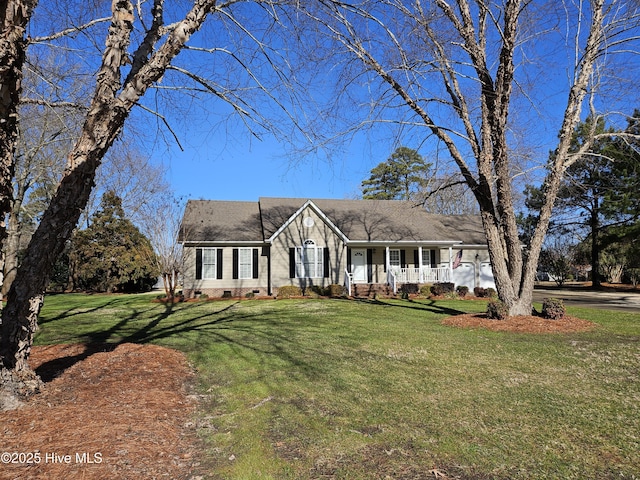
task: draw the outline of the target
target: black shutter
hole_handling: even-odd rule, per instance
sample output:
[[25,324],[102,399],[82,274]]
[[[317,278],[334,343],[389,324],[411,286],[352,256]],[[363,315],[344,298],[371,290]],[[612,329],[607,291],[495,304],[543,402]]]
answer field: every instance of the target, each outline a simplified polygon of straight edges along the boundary
[[406,252],[403,248],[401,251],[400,249],[400,264],[401,268],[406,268]]
[[215,254],[217,254],[216,265],[216,278],[218,279],[222,279],[223,277],[223,251],[220,247]]
[[419,252],[416,248],[416,250],[414,250],[414,264],[415,268],[420,268],[420,263]]
[[295,278],[296,276],[296,251],[295,247],[291,247],[289,250],[289,274],[290,278]]
[[430,249],[430,257],[431,267],[434,268],[436,267],[436,250],[432,249],[431,251]]
[[383,252],[383,271],[386,272],[387,272],[387,249],[385,248]]
[[200,248],[196,248],[196,267],[195,278],[198,279],[202,279],[202,249]]
[[352,273],[352,263],[351,248],[347,248],[347,271],[350,273]]
[[371,249],[367,249],[366,255],[367,269],[367,282],[372,284],[373,276],[372,260],[373,254],[373,250]]
[[233,261],[233,279],[238,279],[239,277],[239,253],[237,248],[234,248],[232,257]]
[[325,247],[323,251],[323,266],[324,278],[329,278],[330,276],[330,271],[329,252],[329,248]]
[[253,279],[257,279],[259,275],[258,267],[259,253],[257,248],[253,250]]

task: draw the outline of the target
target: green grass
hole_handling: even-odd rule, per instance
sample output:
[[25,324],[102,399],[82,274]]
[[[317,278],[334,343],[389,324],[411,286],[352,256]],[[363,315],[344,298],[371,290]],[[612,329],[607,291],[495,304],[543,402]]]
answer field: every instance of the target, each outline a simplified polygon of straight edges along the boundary
[[151,296],[107,296],[63,295],[47,297],[36,344],[80,342],[151,342],[183,350],[197,368],[199,387],[203,399],[197,419],[206,450],[201,460],[211,478],[256,479],[359,478],[434,478],[428,472],[434,468],[462,479],[640,479],[640,314],[570,309],[569,313],[600,324],[594,331],[576,334],[534,335],[459,329],[440,325],[447,315],[485,309],[482,302],[300,300],[184,303],[172,307],[150,302]]

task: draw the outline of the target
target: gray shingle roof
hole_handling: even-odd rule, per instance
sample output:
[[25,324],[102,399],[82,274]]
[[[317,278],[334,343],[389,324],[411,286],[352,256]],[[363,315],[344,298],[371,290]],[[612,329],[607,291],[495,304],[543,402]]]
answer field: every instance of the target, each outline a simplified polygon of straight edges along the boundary
[[[408,202],[403,201],[310,199],[350,241],[375,242],[407,241],[424,242],[461,242],[467,244],[485,244],[486,240],[482,228],[480,217],[471,215],[449,216],[430,214]],[[269,238],[301,207],[306,203],[308,199],[294,198],[260,198],[258,202],[206,201],[188,201],[183,221],[184,241],[261,241]]]
[[231,242],[262,241],[263,239],[259,206],[258,202],[195,200],[189,200],[186,206],[182,222],[180,234],[180,241],[227,241]]

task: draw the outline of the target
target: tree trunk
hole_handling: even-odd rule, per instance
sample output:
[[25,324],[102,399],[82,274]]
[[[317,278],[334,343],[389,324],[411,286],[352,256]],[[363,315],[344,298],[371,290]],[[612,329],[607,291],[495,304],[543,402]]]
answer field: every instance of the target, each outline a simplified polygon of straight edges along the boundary
[[[94,184],[95,173],[101,160],[122,127],[132,105],[127,109],[114,104],[114,96],[120,84],[120,68],[122,61],[122,52],[126,52],[131,28],[130,18],[127,14],[132,7],[126,2],[118,4],[114,1],[114,17],[107,39],[103,63],[98,75],[96,92],[80,138],[70,155],[65,173],[55,194],[28,246],[26,254],[7,297],[7,305],[2,314],[0,345],[0,357],[3,369],[14,371],[19,375],[34,375],[28,365],[28,359],[46,287],[56,260],[61,253],[87,203]],[[124,10],[124,14],[120,13],[117,8]]]
[[600,247],[599,243],[600,241],[599,234],[600,228],[597,204],[598,201],[596,197],[596,204],[591,212],[590,226],[591,230],[591,252],[592,278],[592,287],[596,289],[601,289],[600,261]]
[[20,213],[26,190],[26,185],[22,182],[18,181],[18,190],[14,199],[9,216],[9,222],[5,249],[4,277],[1,290],[3,298],[7,294],[16,275],[18,264],[18,255],[20,247],[22,232],[20,221]]
[[28,246],[26,254],[7,297],[7,305],[2,314],[0,349],[2,376],[11,375],[34,376],[28,365],[28,358],[46,286],[57,258],[63,251],[89,199],[98,166],[121,130],[132,108],[151,85],[160,78],[194,32],[199,29],[216,2],[212,0],[197,0],[183,20],[174,26],[163,45],[154,50],[155,43],[160,37],[158,23],[148,34],[134,55],[134,62],[125,81],[121,83],[120,67],[129,60],[127,55],[134,18],[133,5],[129,0],[112,0],[112,21],[107,38],[101,66],[97,74],[96,90],[79,139],[68,157],[67,167],[55,194]]
[[[33,10],[37,4],[37,0],[10,0],[3,3],[0,12],[0,126],[0,199],[0,244],[3,244],[7,236],[5,219],[11,210],[13,187],[12,183],[15,167],[14,156],[18,135],[18,122],[17,109],[22,89],[22,70],[25,59],[26,42],[25,31]],[[22,370],[8,369],[4,368],[4,357],[1,346],[14,343],[16,351],[28,354],[30,347],[30,340],[25,341],[21,340],[21,332],[6,327],[3,320],[0,333],[0,410],[17,406],[16,396],[37,390],[40,384],[39,379],[30,369]],[[4,249],[0,256],[0,272],[4,270]],[[18,366],[24,366],[21,362]],[[0,284],[2,279],[0,274]]]
[[[25,59],[26,44],[25,31],[33,10],[37,4],[37,0],[10,0],[5,2],[0,12],[0,123],[2,127],[0,131],[0,244],[3,244],[7,236],[5,218],[10,211],[13,193],[13,187],[12,183],[15,167],[14,156],[18,135],[18,124],[17,107],[19,103],[22,89],[22,70]],[[0,256],[0,271],[4,271],[4,249]]]

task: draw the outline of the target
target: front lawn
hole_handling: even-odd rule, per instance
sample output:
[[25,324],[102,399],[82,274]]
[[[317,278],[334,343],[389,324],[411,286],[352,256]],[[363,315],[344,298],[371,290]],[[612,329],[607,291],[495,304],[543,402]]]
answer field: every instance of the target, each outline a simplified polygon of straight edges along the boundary
[[640,475],[640,314],[569,309],[569,313],[600,324],[593,332],[545,335],[467,330],[440,325],[447,316],[484,309],[484,303],[471,301],[390,301],[306,300],[198,302],[169,306],[151,302],[151,296],[107,296],[63,295],[47,297],[36,344],[86,342],[152,342],[184,351],[197,369],[201,404],[197,420],[205,448],[201,462],[212,478],[265,479],[350,478],[435,478],[440,474],[463,479],[585,479],[633,479]]

